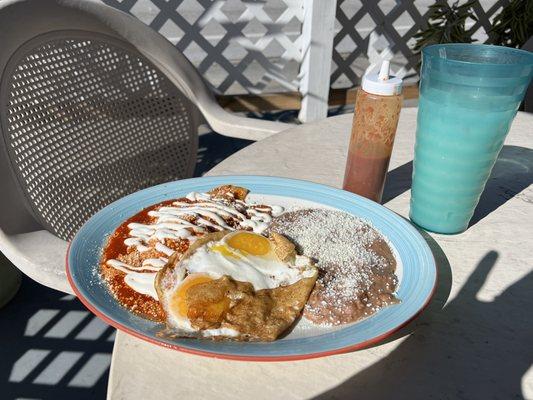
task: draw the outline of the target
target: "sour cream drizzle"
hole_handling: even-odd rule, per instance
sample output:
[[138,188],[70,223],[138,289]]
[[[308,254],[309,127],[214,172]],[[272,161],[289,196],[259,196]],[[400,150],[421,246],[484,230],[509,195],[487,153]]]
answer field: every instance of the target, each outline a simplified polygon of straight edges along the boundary
[[[155,250],[165,255],[157,258],[149,258],[144,260],[141,266],[134,266],[115,259],[106,260],[107,265],[126,273],[125,281],[133,290],[150,296],[157,300],[157,295],[154,288],[154,281],[156,273],[164,266],[174,251],[164,244],[166,239],[196,241],[196,235],[208,232],[210,228],[220,231],[225,230],[235,230],[225,221],[229,219],[238,222],[238,229],[250,228],[256,233],[262,233],[269,225],[273,217],[283,213],[283,208],[279,206],[257,206],[237,199],[232,206],[225,203],[223,199],[213,198],[207,193],[190,192],[186,197],[191,203],[180,201],[173,202],[171,206],[167,206],[148,212],[149,216],[157,218],[153,224],[129,223],[129,237],[124,240],[124,244],[129,247],[135,247],[138,252],[142,253],[151,249],[149,242],[156,238]],[[184,217],[197,217],[193,224]]]

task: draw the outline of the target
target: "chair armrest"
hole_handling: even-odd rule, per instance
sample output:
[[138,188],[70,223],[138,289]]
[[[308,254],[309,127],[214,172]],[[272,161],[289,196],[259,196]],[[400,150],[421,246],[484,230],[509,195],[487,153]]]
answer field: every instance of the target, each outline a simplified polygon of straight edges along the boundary
[[231,137],[258,141],[295,126],[292,124],[242,117],[226,111],[220,107],[208,107],[204,112],[204,116],[207,122],[214,131],[222,135]]
[[68,246],[67,242],[44,230],[21,234],[8,235],[0,229],[0,251],[20,270],[26,275],[39,283],[56,290],[71,294],[74,294],[67,280],[66,275],[65,259]]

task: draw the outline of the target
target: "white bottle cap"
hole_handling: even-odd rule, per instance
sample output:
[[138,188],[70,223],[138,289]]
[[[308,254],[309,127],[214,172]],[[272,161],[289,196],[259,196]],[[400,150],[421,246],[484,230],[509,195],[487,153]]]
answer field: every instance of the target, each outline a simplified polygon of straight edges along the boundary
[[362,83],[362,88],[365,92],[373,94],[390,96],[400,94],[402,90],[402,78],[394,77],[389,76],[390,61],[386,60],[382,62],[380,70],[378,74],[372,73],[363,76]]

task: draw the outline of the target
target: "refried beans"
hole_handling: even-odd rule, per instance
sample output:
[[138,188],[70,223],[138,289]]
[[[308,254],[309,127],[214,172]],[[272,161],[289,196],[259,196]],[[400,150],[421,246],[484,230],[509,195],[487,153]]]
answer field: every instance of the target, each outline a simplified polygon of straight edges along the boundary
[[361,219],[341,211],[321,209],[305,209],[284,213],[273,220],[270,230],[284,235],[296,244],[298,253],[315,259],[319,270],[319,278],[304,311],[304,316],[315,323],[325,325],[338,325],[357,321],[373,314],[383,307],[400,302],[394,294],[398,284],[398,280],[395,274],[396,262],[390,247],[381,234]]

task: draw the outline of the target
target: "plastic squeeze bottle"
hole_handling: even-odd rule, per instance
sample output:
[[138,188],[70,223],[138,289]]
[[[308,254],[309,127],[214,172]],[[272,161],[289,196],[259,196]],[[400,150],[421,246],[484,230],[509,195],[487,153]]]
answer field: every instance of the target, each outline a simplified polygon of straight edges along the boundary
[[384,186],[402,103],[402,79],[389,76],[390,62],[384,60],[378,74],[368,74],[363,77],[361,87],[357,92],[352,130],[344,179],[343,189],[363,196],[377,202],[381,201]]

